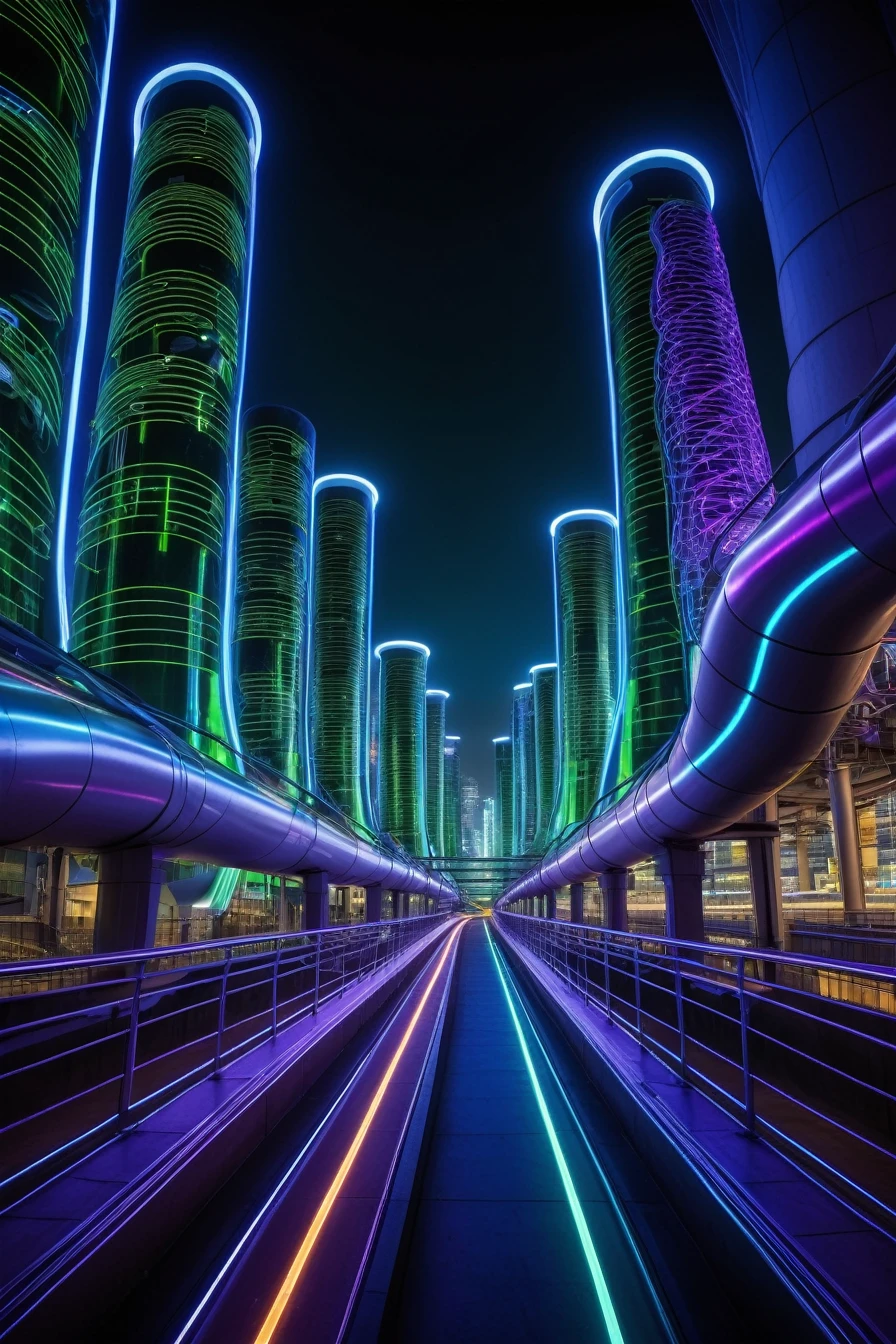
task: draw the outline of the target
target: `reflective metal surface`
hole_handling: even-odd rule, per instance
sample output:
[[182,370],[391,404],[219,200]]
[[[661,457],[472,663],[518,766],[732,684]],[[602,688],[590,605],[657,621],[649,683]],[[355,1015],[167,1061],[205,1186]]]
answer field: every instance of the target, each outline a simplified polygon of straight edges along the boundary
[[307,794],[259,767],[239,775],[188,744],[143,705],[129,704],[122,692],[106,688],[71,659],[22,634],[17,640],[7,626],[0,644],[0,846],[54,845],[92,852],[149,844],[161,855],[268,873],[327,872],[332,883],[382,884],[387,888],[454,901],[457,895],[449,881],[424,870],[396,848],[375,842],[338,820],[334,811],[322,816]]
[[703,628],[693,699],[669,751],[623,796],[554,848],[543,861],[504,893],[503,903],[554,889],[608,869],[628,867],[659,852],[665,845],[697,841],[736,821],[792,779],[823,749],[859,687],[896,608],[896,403],[890,402],[785,496],[733,560],[710,603]]

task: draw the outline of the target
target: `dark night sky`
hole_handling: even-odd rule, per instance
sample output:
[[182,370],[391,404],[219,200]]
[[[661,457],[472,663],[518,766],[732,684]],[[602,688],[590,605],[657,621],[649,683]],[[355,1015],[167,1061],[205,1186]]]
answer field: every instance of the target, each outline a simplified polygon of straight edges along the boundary
[[588,18],[548,6],[533,18],[467,4],[445,7],[434,17],[382,10],[198,0],[128,0],[121,15],[110,109],[101,240],[106,293],[98,292],[99,332],[114,277],[127,182],[131,112],[141,85],[162,65],[187,58],[219,63],[245,82],[259,106],[265,132],[259,179],[258,230],[245,405],[267,400],[294,404],[318,429],[317,473],[342,469],[370,476],[379,490],[374,637],[421,639],[431,646],[430,683],[450,690],[449,731],[462,734],[463,768],[492,793],[491,737],[508,730],[511,685],[553,654],[549,521],[570,506],[613,506],[591,207],[599,182],[620,159],[645,148],[671,144],[703,158],[715,180],[720,228],[773,459],[790,450],[783,388],[786,370],[769,249],[742,136],[707,42],[687,0],[631,3]]

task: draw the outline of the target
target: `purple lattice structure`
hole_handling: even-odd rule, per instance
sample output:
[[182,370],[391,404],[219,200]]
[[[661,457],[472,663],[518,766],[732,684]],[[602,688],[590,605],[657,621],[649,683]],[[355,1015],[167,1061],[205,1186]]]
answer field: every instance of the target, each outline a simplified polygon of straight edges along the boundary
[[716,581],[716,573],[741,546],[773,505],[775,488],[761,489],[771,476],[770,460],[761,425],[725,260],[712,216],[706,207],[682,199],[663,203],[652,220],[651,234],[658,256],[652,298],[652,317],[659,339],[656,361],[656,420],[663,449],[670,508],[671,553],[678,583],[686,639],[698,643],[706,603]]

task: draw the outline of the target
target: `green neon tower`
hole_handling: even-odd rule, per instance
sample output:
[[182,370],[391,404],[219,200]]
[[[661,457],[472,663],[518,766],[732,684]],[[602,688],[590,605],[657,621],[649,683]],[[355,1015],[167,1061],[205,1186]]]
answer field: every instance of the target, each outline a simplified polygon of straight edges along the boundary
[[462,851],[460,749],[460,737],[456,735],[447,735],[445,739],[444,756],[444,853],[447,858],[461,857]]
[[426,672],[429,650],[425,645],[412,641],[388,641],[374,649],[380,667],[379,690],[378,811],[380,827],[413,855],[427,856],[431,853],[426,827],[426,787],[427,773],[426,750]]
[[495,810],[494,819],[495,857],[510,857],[513,853],[513,754],[511,738],[507,735],[493,739],[495,750]]
[[300,784],[306,783],[304,697],[307,652],[311,503],[315,441],[314,427],[299,412],[280,406],[256,406],[243,417],[237,541],[236,615],[234,652],[242,748]]
[[433,689],[426,691],[426,814],[428,835],[433,852],[437,855],[444,855],[445,775],[445,736],[447,691]]
[[374,826],[370,797],[370,661],[375,511],[378,495],[371,483],[354,475],[338,474],[319,477],[313,488],[310,651],[308,685],[308,727],[311,788],[332,800],[350,819],[372,831]]
[[513,686],[512,723],[511,733],[513,764],[513,854],[531,853],[536,829],[536,795],[533,685],[531,681]]
[[239,418],[252,246],[255,172],[261,133],[255,106],[230,76],[207,67],[183,66],[162,72],[143,89],[135,114],[135,151],[117,287],[93,429],[78,540],[71,643],[76,656],[128,686],[151,704],[198,728],[196,744],[210,750],[204,732],[239,743],[230,705],[232,542],[239,446]]
[[553,540],[558,692],[558,785],[550,838],[585,820],[600,794],[611,740],[618,690],[617,614],[616,605],[616,520],[604,511],[585,509],[562,514],[550,525]]
[[556,663],[533,665],[529,673],[533,688],[533,718],[536,819],[533,851],[543,851],[547,846],[557,787],[557,700],[558,680]]
[[115,0],[5,0],[0,6],[0,333],[0,614],[57,643],[67,636],[64,530],[88,316],[97,184],[116,8]]
[[673,734],[687,706],[687,672],[683,632],[670,553],[668,503],[662,447],[655,414],[655,366],[659,339],[651,318],[651,302],[658,254],[650,230],[656,211],[671,199],[711,204],[708,177],[697,161],[672,151],[659,151],[626,161],[604,181],[593,209],[602,283],[617,479],[617,505],[622,533],[621,566],[625,596],[627,667],[618,767],[620,781],[636,773]]

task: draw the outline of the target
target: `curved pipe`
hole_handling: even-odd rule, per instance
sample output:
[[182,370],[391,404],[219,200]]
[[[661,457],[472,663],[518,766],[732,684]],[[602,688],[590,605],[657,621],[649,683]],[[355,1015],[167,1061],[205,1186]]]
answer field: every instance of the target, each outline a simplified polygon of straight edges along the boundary
[[456,900],[456,891],[443,879],[370,843],[283,796],[272,787],[224,768],[145,718],[127,715],[92,698],[89,693],[12,657],[0,656],[0,846],[52,845],[94,852],[150,844],[160,855],[273,874],[326,871],[333,883],[382,884],[400,890]]
[[739,819],[795,777],[823,749],[861,685],[879,643],[893,619],[896,602],[896,399],[892,400],[787,494],[733,560],[706,613],[692,703],[665,758],[619,802],[597,816],[509,888],[499,905],[649,859],[667,845],[696,843]]

